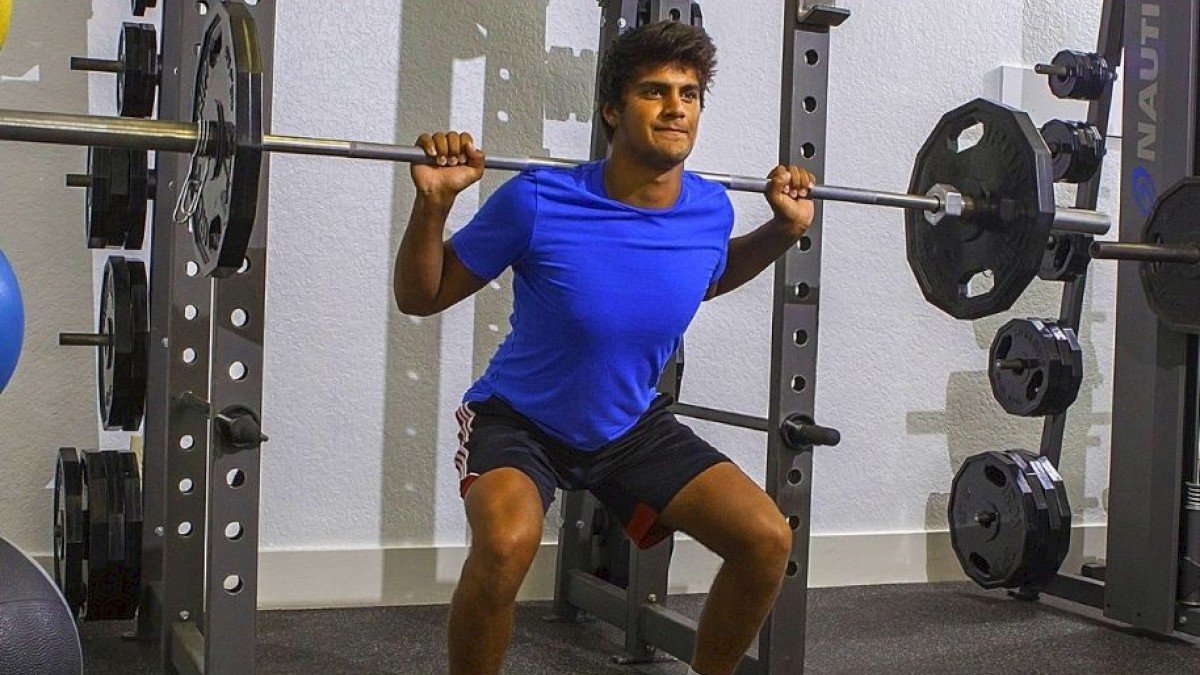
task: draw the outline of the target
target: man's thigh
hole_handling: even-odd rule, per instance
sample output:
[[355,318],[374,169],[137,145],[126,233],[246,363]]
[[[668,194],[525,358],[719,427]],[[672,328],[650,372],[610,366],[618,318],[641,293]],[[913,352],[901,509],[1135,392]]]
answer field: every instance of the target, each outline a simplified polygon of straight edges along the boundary
[[674,415],[662,410],[641,422],[607,454],[605,465],[598,468],[603,477],[591,489],[597,498],[618,516],[630,538],[641,548],[648,548],[669,536],[679,526],[672,526],[664,517],[669,505],[697,479],[717,466],[734,466],[728,458],[675,419]]

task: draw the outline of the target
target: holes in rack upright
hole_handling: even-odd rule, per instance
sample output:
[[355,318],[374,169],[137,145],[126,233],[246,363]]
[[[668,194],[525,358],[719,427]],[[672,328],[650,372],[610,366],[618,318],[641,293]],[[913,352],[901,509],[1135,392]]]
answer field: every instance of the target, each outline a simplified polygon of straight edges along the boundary
[[232,574],[225,577],[223,585],[224,590],[232,595],[241,591],[244,586],[242,579],[237,574]]
[[229,366],[228,371],[230,378],[234,381],[241,381],[245,379],[248,373],[248,369],[246,365],[239,361],[235,361]]

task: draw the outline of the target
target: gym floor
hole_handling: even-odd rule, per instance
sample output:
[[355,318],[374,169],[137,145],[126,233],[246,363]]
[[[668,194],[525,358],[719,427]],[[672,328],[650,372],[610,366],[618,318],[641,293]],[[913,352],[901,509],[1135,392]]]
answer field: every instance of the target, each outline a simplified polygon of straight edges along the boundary
[[[968,582],[817,589],[810,591],[806,675],[938,674],[951,675],[1118,675],[1200,673],[1200,642],[1139,635],[1103,620],[1098,613],[1050,597],[1035,604],[1012,599],[1002,592],[982,590]],[[448,611],[445,605],[337,610],[260,612],[258,673],[273,675],[309,673],[324,675],[435,675],[446,672],[444,627]],[[559,673],[577,675],[682,675],[688,668],[679,662],[623,667],[612,665],[610,656],[619,650],[623,633],[603,623],[559,624],[541,621],[551,605],[547,602],[520,603],[513,641],[504,672],[508,675]],[[82,627],[86,675],[124,675],[156,672],[157,654],[153,646],[120,639],[128,624],[87,624]],[[698,616],[704,596],[671,597],[667,605],[688,616]]]

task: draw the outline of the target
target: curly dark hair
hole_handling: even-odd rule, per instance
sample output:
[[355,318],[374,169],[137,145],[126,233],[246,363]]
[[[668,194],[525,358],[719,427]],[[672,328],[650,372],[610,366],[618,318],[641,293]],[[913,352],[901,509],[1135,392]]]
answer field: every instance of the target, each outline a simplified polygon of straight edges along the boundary
[[716,71],[716,48],[710,37],[702,28],[675,21],[661,21],[640,26],[623,33],[611,45],[604,57],[597,76],[597,96],[598,110],[607,137],[610,142],[615,131],[602,116],[603,109],[607,104],[619,109],[623,106],[625,91],[645,70],[663,65],[676,64],[696,70],[701,87],[701,108]]

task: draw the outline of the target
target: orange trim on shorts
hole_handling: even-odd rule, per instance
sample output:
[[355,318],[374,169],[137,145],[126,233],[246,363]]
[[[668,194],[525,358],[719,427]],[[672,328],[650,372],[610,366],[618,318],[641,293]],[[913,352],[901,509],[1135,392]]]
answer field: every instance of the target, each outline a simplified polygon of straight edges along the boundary
[[639,503],[635,509],[634,513],[625,526],[626,533],[633,542],[642,550],[648,549],[672,535],[672,531],[658,523],[658,513],[644,503]]

